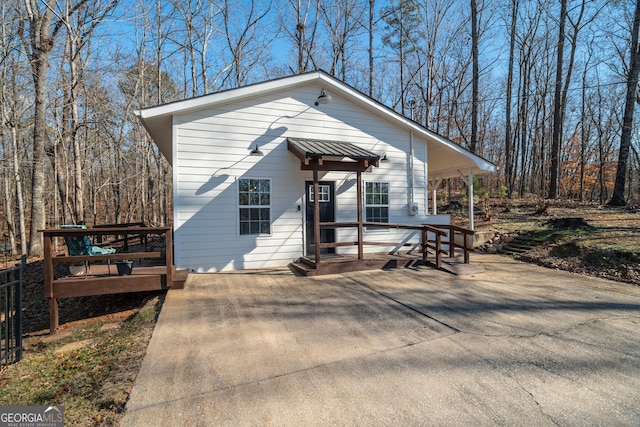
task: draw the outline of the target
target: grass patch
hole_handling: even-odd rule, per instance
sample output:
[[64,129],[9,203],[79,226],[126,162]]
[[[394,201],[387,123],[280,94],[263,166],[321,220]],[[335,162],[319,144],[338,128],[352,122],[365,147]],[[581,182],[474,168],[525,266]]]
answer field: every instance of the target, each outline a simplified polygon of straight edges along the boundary
[[65,426],[118,425],[153,329],[163,298],[156,296],[124,320],[116,324],[100,322],[75,329],[65,337],[29,338],[28,348],[22,361],[5,369],[0,376],[0,405],[63,405],[65,409]]

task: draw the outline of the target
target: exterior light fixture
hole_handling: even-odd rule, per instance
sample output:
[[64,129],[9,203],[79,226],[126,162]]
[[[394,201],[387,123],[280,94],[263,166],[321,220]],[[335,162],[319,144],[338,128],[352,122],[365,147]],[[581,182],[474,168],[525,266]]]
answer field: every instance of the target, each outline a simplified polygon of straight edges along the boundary
[[256,156],[260,157],[265,155],[264,154],[259,148],[258,144],[256,142],[255,148],[252,149],[250,153],[250,156]]
[[380,160],[381,162],[385,162],[389,161],[389,160],[387,156],[386,152],[382,152],[384,153],[382,154]]
[[327,104],[333,101],[331,95],[327,94],[323,88],[321,92],[321,93],[318,97],[315,103],[315,107],[321,104]]

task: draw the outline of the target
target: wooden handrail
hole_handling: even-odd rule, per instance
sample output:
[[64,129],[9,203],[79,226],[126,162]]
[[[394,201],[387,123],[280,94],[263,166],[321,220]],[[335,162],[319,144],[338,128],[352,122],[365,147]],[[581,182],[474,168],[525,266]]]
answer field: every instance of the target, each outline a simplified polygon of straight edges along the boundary
[[[447,242],[450,248],[449,251],[449,257],[452,258],[455,256],[455,249],[459,248],[463,250],[464,263],[470,263],[470,252],[472,248],[469,242],[469,236],[474,235],[475,231],[454,225],[449,224],[447,225],[433,225],[433,227],[449,230],[449,241]],[[456,233],[459,233],[463,235],[463,243],[461,244],[456,243],[455,238]]]
[[[421,237],[422,257],[425,262],[427,259],[429,249],[435,253],[437,269],[441,267],[442,255],[448,253],[452,256],[454,245],[450,244],[450,251],[444,250],[442,246],[445,242],[441,239],[456,230],[474,232],[456,226],[444,225],[443,226],[428,224],[422,224],[418,225],[410,224],[402,224],[371,222],[363,222],[362,227],[370,228],[404,229],[421,231]],[[358,221],[347,221],[345,222],[322,222],[319,224],[320,228],[350,228],[359,227]],[[324,243],[320,243],[319,248],[333,248],[347,246],[359,246],[359,241],[356,241]],[[411,246],[411,244],[404,242],[382,242],[362,241],[363,245],[405,246]],[[465,262],[468,263],[468,253],[465,249]],[[433,239],[429,241],[429,233],[434,235]],[[448,233],[440,228],[449,229]]]
[[62,237],[68,235],[89,235],[87,236],[96,235],[103,235],[136,234],[162,234],[172,229],[169,227],[123,227],[117,228],[115,227],[111,228],[89,228],[83,229],[79,228],[51,229],[38,230],[43,233],[45,237],[49,236],[54,237]]

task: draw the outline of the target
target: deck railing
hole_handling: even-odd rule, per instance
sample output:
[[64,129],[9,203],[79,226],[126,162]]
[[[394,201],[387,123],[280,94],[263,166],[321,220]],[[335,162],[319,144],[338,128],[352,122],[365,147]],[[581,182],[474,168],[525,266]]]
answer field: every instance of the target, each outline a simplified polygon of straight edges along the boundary
[[[62,298],[167,289],[173,287],[177,287],[182,279],[176,279],[176,271],[173,261],[172,229],[168,227],[114,227],[108,227],[79,229],[72,228],[42,230],[44,238],[44,294],[49,300],[50,322],[50,333],[54,332],[59,325],[57,299]],[[143,236],[158,235],[163,239],[163,250],[135,252],[120,252],[102,255],[79,255],[53,254],[54,239],[70,236],[80,237],[89,236],[101,241],[106,235],[114,237],[110,242],[119,242],[123,245],[122,236]],[[157,259],[161,266],[149,267],[135,267],[135,274],[120,276],[109,273],[105,274],[104,268],[97,268],[100,272],[94,274],[86,271],[82,277],[66,277],[58,279],[54,278],[54,266],[61,263],[82,264],[89,263],[128,260],[142,260],[144,259]]]
[[[435,264],[437,268],[441,268],[442,259],[442,255],[449,255],[451,258],[455,256],[455,249],[462,249],[463,253],[464,263],[469,263],[469,253],[472,249],[469,240],[469,236],[474,234],[475,231],[452,225],[425,224],[419,225],[397,224],[373,222],[363,222],[362,226],[366,228],[375,228],[396,229],[415,230],[420,232],[420,242],[390,242],[386,241],[378,242],[367,240],[362,240],[362,246],[367,245],[374,245],[391,247],[420,246],[423,261],[427,261],[429,251],[433,252],[435,259]],[[323,222],[319,224],[321,228],[355,228],[359,226],[359,222]],[[320,242],[320,249],[353,246],[361,246],[358,241],[344,241],[340,242]],[[463,239],[456,239],[457,235],[461,235]],[[457,242],[461,240],[462,244]]]

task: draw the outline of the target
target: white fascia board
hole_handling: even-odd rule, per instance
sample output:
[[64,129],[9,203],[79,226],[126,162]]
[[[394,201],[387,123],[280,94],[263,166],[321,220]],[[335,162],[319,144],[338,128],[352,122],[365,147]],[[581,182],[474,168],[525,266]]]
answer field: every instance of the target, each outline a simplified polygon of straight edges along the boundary
[[465,156],[471,160],[475,166],[474,173],[488,173],[497,171],[497,166],[490,162],[476,155],[471,152],[436,133],[429,130],[367,96],[356,90],[343,84],[338,80],[327,74],[321,73],[318,76],[321,81],[324,81],[331,86],[333,90],[339,90],[345,95],[357,100],[367,108],[392,121],[405,126],[426,138],[435,142],[441,144],[447,148]]
[[276,91],[285,88],[294,87],[316,79],[323,74],[319,72],[311,73],[278,79],[227,90],[184,100],[169,103],[136,111],[136,115],[143,119],[166,115],[181,114],[215,105],[233,102],[246,97],[256,97],[262,94]]

